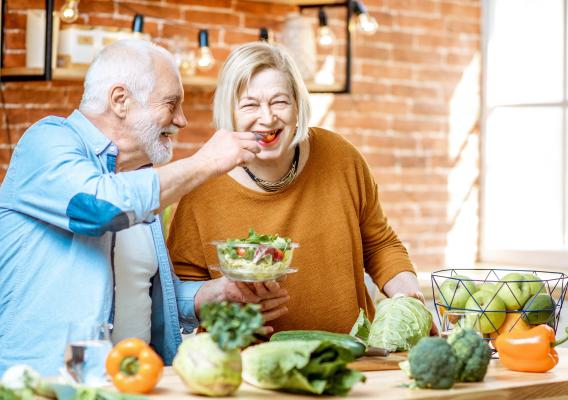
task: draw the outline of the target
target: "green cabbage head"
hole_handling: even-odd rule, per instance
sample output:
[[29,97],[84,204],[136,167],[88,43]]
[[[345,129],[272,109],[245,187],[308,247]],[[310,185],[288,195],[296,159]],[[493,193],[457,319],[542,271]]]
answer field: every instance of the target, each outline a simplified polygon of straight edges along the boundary
[[432,326],[432,316],[423,303],[413,297],[399,296],[382,300],[377,306],[375,318],[371,326],[368,342],[369,346],[384,348],[392,352],[397,351],[407,351],[416,344],[423,337],[428,337]]
[[192,393],[210,396],[226,396],[236,392],[242,381],[242,363],[239,349],[227,350],[223,351],[213,340],[209,333],[201,333],[183,341],[173,362],[173,367]]

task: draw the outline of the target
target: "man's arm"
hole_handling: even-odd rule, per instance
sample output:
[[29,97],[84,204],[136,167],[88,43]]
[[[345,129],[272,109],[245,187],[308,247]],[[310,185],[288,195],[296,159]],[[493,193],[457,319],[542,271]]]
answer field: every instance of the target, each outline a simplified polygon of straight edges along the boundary
[[255,135],[249,132],[232,132],[221,130],[216,132],[208,142],[193,156],[173,162],[167,165],[157,168],[160,184],[160,210],[164,208],[209,179],[228,172],[237,166],[245,164],[253,159],[261,149],[255,139]]

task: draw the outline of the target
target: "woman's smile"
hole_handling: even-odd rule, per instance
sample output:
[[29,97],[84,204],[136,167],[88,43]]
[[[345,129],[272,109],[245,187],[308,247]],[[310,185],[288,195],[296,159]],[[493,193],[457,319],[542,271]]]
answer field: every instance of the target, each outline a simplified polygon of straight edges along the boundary
[[267,147],[275,144],[278,142],[279,136],[283,129],[275,129],[273,130],[269,130],[257,131],[259,130],[252,131],[256,136],[259,145],[263,147]]

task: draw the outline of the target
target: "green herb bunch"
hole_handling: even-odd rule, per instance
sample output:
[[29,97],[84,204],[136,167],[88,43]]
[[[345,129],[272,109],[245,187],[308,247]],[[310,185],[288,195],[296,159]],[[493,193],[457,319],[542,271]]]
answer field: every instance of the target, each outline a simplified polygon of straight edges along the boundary
[[237,303],[230,303],[225,301],[218,303],[210,303],[202,305],[200,314],[201,320],[201,326],[207,330],[213,339],[222,350],[231,350],[246,347],[255,340],[254,333],[263,326],[263,318],[260,310],[260,306],[255,304],[247,304],[242,306]]

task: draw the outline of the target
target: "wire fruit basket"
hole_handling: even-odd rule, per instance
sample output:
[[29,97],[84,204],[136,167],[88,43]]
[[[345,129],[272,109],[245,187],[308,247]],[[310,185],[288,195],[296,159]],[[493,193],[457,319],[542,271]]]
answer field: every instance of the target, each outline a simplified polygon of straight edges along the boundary
[[431,276],[432,290],[437,317],[441,325],[444,313],[448,312],[479,313],[479,330],[483,337],[492,341],[500,334],[518,329],[526,329],[541,324],[547,324],[557,330],[561,311],[567,288],[567,275],[563,273],[534,270],[500,269],[446,269],[433,272]]

